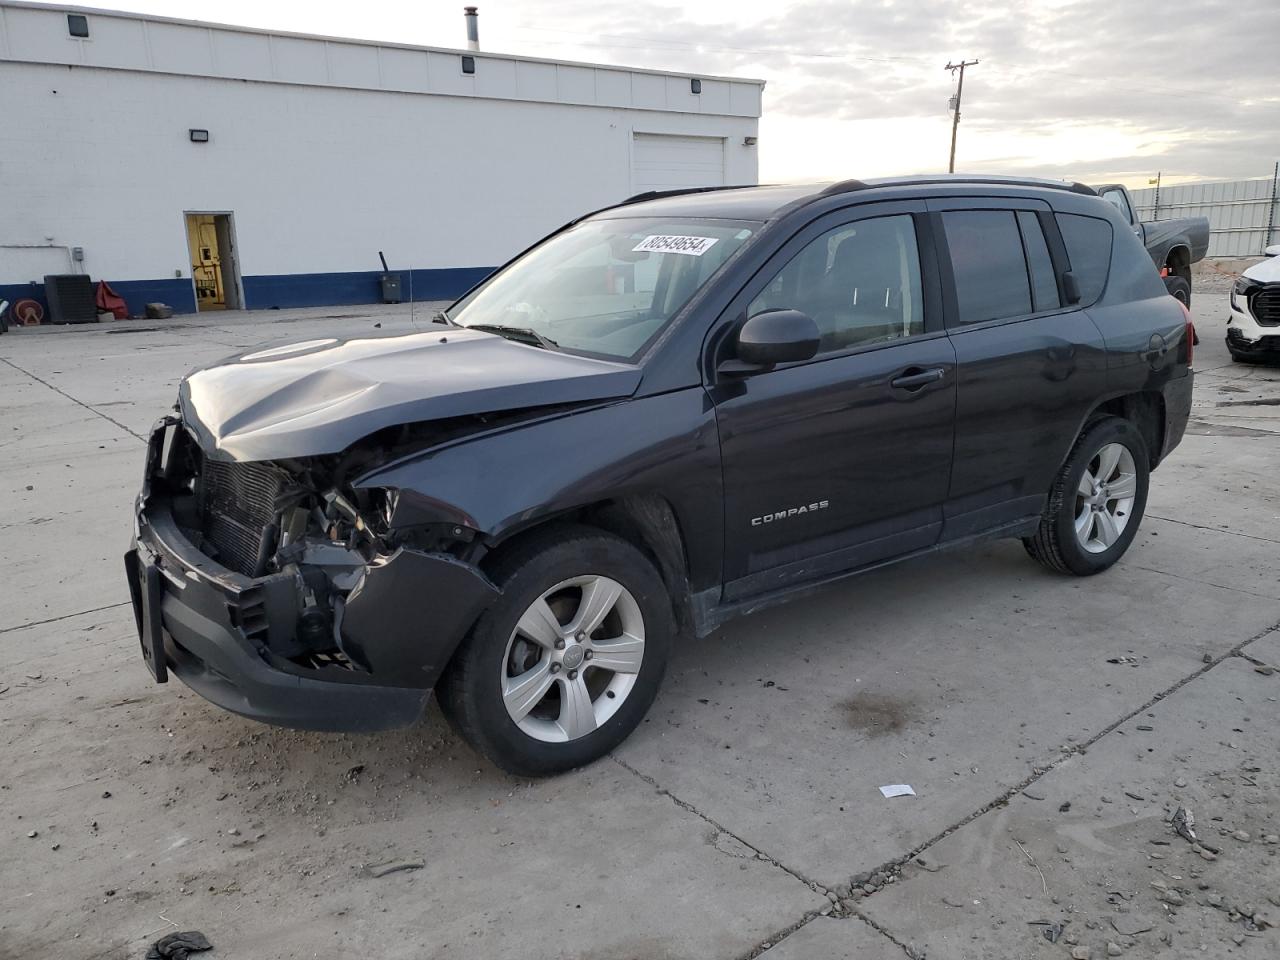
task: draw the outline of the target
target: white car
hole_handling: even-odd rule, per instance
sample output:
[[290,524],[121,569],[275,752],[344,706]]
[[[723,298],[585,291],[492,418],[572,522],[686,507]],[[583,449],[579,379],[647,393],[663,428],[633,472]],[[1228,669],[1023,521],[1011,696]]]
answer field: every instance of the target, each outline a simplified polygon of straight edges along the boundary
[[1266,259],[1244,271],[1234,284],[1230,299],[1230,311],[1226,342],[1233,360],[1244,362],[1269,358],[1280,361],[1280,244],[1265,248]]

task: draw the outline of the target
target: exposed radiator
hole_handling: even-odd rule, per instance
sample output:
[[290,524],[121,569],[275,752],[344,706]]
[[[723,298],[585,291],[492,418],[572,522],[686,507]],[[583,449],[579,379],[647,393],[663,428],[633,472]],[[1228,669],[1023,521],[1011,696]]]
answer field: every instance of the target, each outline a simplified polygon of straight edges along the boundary
[[203,533],[216,552],[213,557],[229,569],[251,576],[259,575],[265,537],[274,518],[276,499],[286,480],[285,474],[276,468],[260,463],[229,463],[205,459],[200,486]]

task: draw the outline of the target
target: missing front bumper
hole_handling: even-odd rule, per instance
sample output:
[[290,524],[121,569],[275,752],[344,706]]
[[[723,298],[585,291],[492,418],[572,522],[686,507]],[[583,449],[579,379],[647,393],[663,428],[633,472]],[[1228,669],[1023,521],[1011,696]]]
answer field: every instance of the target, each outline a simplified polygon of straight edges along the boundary
[[275,654],[293,644],[300,611],[293,575],[279,573],[254,579],[224,568],[198,551],[179,529],[166,503],[152,499],[139,509],[137,537],[125,560],[141,638],[155,656],[154,674],[158,680],[169,670],[205,699],[236,713],[276,725],[319,730],[368,731],[410,725],[421,715],[433,686],[459,643],[498,590],[478,570],[451,557],[403,549],[368,567],[362,583],[347,599],[340,627],[343,641],[360,668],[306,668]]

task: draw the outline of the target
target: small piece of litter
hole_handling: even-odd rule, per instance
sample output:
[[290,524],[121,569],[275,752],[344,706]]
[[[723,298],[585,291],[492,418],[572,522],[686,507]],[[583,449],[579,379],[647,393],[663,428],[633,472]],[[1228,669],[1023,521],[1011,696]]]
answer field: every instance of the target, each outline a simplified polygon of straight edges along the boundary
[[1133,656],[1120,656],[1118,657],[1108,658],[1106,662],[1112,664],[1137,664],[1137,658]]
[[892,785],[881,786],[879,789],[884,798],[891,798],[903,796],[916,796],[915,791],[910,785],[904,784],[890,784]]
[[187,960],[189,954],[211,950],[212,946],[204,935],[196,930],[170,934],[158,940],[151,945],[146,955],[146,960]]
[[361,871],[364,876],[372,878],[380,878],[394,873],[421,870],[426,864],[422,861],[408,861],[406,862],[393,862],[364,866]]

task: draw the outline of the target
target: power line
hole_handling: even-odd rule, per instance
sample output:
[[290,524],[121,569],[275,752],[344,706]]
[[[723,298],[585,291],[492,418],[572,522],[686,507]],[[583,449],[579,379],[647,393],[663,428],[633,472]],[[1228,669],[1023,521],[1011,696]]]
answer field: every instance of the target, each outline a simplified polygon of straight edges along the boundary
[[[719,52],[745,53],[759,55],[782,55],[800,58],[835,59],[849,61],[922,63],[927,62],[923,58],[909,57],[877,57],[850,55],[845,53],[809,52],[785,48],[749,48],[715,45],[694,41],[684,41],[635,35],[612,35],[517,24],[515,29],[584,37],[591,37],[608,43],[592,43],[577,41],[542,41],[549,43],[594,47],[616,47],[646,49],[658,49],[674,47]],[[627,41],[640,41],[633,44]]]
[[960,109],[963,91],[964,76],[966,67],[976,65],[980,62],[976,59],[972,61],[962,61],[958,64],[952,64],[949,60],[945,67],[954,77],[956,70],[960,71],[957,90],[952,102],[953,118],[949,165],[948,172],[954,174],[957,135],[960,116]]

